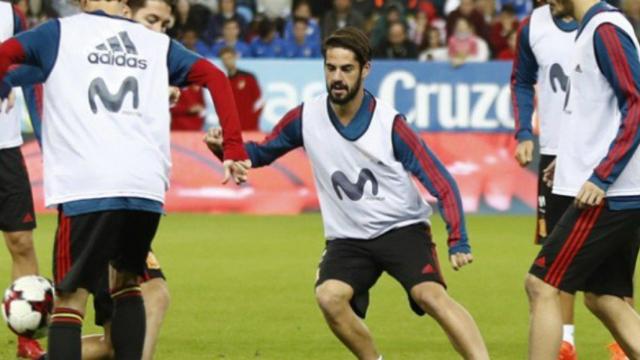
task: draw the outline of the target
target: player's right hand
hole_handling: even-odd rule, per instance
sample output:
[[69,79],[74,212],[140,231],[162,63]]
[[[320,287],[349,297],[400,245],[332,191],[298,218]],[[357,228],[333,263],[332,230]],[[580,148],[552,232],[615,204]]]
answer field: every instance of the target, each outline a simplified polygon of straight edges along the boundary
[[450,261],[452,266],[454,270],[458,270],[464,266],[472,263],[473,261],[473,255],[469,253],[456,253],[450,256]]
[[554,159],[543,171],[543,181],[546,185],[547,187],[551,188],[553,187],[553,183],[555,171],[556,160]]
[[221,155],[223,151],[223,143],[222,130],[219,128],[211,128],[206,134],[203,140],[208,147],[213,153],[217,155]]
[[523,167],[528,165],[533,160],[534,142],[531,140],[527,140],[520,142],[517,146],[515,154],[515,158],[519,164],[519,165]]

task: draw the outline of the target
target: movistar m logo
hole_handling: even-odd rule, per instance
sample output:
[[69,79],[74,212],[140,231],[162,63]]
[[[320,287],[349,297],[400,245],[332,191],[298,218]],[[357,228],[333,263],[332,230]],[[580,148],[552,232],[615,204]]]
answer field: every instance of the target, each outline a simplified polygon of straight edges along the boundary
[[[566,93],[568,88],[569,77],[565,73],[561,65],[556,63],[551,66],[549,73],[550,78],[550,82],[553,92],[556,93],[560,90]],[[558,86],[559,83],[559,88]]]
[[95,64],[110,65],[122,67],[137,68],[143,70],[147,68],[147,60],[138,58],[138,52],[136,47],[125,30],[115,36],[108,38],[105,42],[100,44],[95,47],[96,51],[90,53],[87,58],[91,64]]
[[371,187],[372,195],[377,196],[379,189],[378,181],[371,170],[365,168],[361,170],[356,183],[352,183],[342,171],[336,171],[331,177],[332,184],[336,194],[340,200],[343,200],[343,192],[351,201],[358,201],[363,198],[365,185],[369,182],[371,183]]
[[95,96],[99,97],[106,109],[111,112],[119,112],[128,93],[132,93],[133,101],[133,108],[137,109],[139,105],[139,88],[137,79],[130,76],[123,81],[117,93],[112,94],[107,87],[103,78],[97,78],[92,81],[89,87],[88,93],[90,108],[95,115],[98,111],[98,108],[96,103]]

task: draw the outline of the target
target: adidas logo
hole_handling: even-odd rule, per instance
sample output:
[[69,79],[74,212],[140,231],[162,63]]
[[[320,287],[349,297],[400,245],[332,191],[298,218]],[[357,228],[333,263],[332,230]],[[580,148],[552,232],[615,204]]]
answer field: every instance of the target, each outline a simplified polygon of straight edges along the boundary
[[30,223],[34,221],[34,218],[32,214],[31,213],[27,213],[24,217],[22,221],[22,223]]
[[546,266],[546,258],[543,256],[535,260],[534,264],[542,268],[545,268]]
[[138,53],[136,47],[129,37],[128,32],[124,31],[115,36],[108,38],[105,43],[102,43],[96,46],[96,52],[93,52],[88,55],[88,61],[92,64],[112,65],[122,67],[138,68],[143,70],[147,68],[147,60],[137,58]]
[[436,272],[434,268],[431,264],[427,264],[422,270],[422,274],[431,274]]

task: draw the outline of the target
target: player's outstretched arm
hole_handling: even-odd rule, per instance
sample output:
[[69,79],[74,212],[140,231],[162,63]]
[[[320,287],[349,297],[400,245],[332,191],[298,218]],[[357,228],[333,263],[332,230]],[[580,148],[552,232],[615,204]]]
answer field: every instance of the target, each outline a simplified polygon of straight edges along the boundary
[[405,169],[417,177],[426,189],[437,198],[440,211],[446,223],[449,236],[448,240],[450,260],[455,270],[472,262],[471,250],[468,240],[460,195],[455,181],[443,165],[418,136],[408,125],[402,116],[398,115],[394,121],[393,132],[393,145],[395,158],[402,163]]
[[601,71],[613,89],[617,98],[621,119],[602,119],[602,121],[619,121],[620,125],[616,136],[610,145],[608,153],[595,169],[588,182],[584,185],[576,199],[577,205],[592,206],[600,204],[609,186],[613,184],[624,169],[637,149],[640,142],[640,62],[638,58],[638,50],[630,37],[621,29],[609,22],[598,27],[594,36],[594,46],[597,60]]
[[516,57],[513,63],[511,78],[512,105],[515,122],[515,136],[519,143],[516,149],[515,158],[521,166],[526,166],[532,161],[534,149],[532,123],[532,117],[534,109],[534,100],[535,92],[534,87],[537,81],[538,64],[531,48],[529,40],[529,19],[527,18],[522,23],[518,29],[516,51]]
[[[288,112],[280,121],[268,136],[261,143],[251,142],[245,143],[245,148],[249,156],[252,167],[260,167],[269,165],[278,158],[290,151],[303,145],[302,132],[302,105]],[[211,129],[204,140],[208,147],[218,158],[222,159],[224,149],[222,147],[223,139],[223,135],[219,130]],[[226,136],[224,140],[226,143]]]

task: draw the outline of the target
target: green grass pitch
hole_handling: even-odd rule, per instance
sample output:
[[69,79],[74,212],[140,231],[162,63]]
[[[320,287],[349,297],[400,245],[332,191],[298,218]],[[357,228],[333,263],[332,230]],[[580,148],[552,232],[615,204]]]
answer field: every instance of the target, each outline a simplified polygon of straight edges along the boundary
[[[172,294],[172,302],[159,342],[157,359],[308,359],[352,359],[350,355],[327,328],[315,303],[313,290],[316,268],[324,246],[320,216],[316,214],[289,217],[219,216],[170,214],[163,219],[153,247],[167,276]],[[478,323],[493,359],[526,359],[528,315],[523,279],[537,250],[532,244],[533,217],[497,216],[471,216],[467,220],[476,262],[458,272],[452,271],[445,257],[445,229],[438,216],[434,216],[434,234],[451,294],[469,310]],[[443,332],[431,318],[413,316],[401,286],[385,274],[373,289],[367,322],[385,359],[457,359]],[[611,339],[594,317],[585,310],[580,295],[576,313],[578,351],[581,359],[607,359],[606,345]],[[55,216],[39,216],[39,227],[35,235],[42,273],[50,279],[52,246]],[[4,327],[0,332],[0,359],[15,359],[15,337]],[[0,274],[4,274],[5,286],[9,284],[10,260],[8,253],[0,250]],[[84,333],[98,332],[90,310],[85,321]]]

